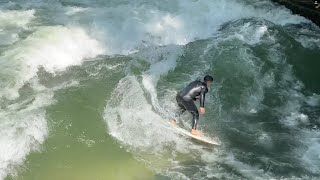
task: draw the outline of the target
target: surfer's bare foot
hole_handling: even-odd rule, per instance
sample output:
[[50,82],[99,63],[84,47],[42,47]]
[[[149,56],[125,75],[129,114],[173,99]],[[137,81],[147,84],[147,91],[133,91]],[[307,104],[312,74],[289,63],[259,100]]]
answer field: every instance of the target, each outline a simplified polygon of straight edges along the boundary
[[191,134],[196,136],[200,136],[201,138],[202,134],[200,131],[194,129],[192,129]]
[[172,126],[176,126],[176,120],[172,119],[171,121],[170,119],[170,122]]

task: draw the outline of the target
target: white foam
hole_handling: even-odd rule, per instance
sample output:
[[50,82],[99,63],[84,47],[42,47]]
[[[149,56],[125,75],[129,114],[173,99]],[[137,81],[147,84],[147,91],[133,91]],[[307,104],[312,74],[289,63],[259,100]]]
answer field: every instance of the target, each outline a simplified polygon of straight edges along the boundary
[[262,180],[271,178],[268,174],[268,172],[266,172],[262,169],[260,169],[257,167],[251,166],[242,162],[237,160],[232,153],[229,153],[228,156],[226,156],[224,160],[223,160],[225,164],[229,165],[229,166],[234,168],[242,174],[245,178],[252,179]]
[[42,66],[46,71],[54,74],[57,72],[62,71],[73,65],[79,65],[87,58],[91,58],[103,53],[105,49],[95,40],[91,38],[80,28],[69,28],[59,26],[55,27],[47,27],[41,28],[30,36],[27,39],[11,48],[10,50],[6,51],[2,57],[0,57],[0,64],[4,67],[11,67],[8,69],[4,69],[3,76],[9,76],[10,81],[15,81],[13,82],[4,82],[1,87],[0,97],[5,96],[8,98],[15,98],[19,96],[18,89],[27,81],[36,76],[39,67]]
[[306,103],[311,106],[313,107],[320,106],[320,95],[314,93],[311,97],[310,95],[306,100]]
[[[27,102],[21,102],[17,104],[13,104],[9,106],[5,109],[0,109],[0,115],[2,118],[0,124],[0,179],[4,179],[8,174],[15,175],[17,166],[21,165],[25,159],[28,154],[33,151],[39,150],[40,145],[44,142],[46,138],[48,133],[48,129],[47,124],[45,117],[45,110],[42,108],[52,103],[53,93],[48,92],[37,95],[33,100],[33,96],[26,101],[31,101],[31,105]],[[27,103],[27,105],[23,104]]]
[[[109,102],[105,110],[105,114],[104,118],[108,125],[109,133],[123,143],[129,145],[134,148],[137,148],[143,151],[151,151],[159,153],[159,152],[164,151],[164,146],[172,141],[178,144],[183,146],[186,142],[182,141],[173,131],[168,131],[166,120],[153,111],[151,106],[148,102],[140,85],[134,76],[127,76],[119,82],[115,92],[113,93],[112,98]],[[184,152],[185,152],[185,148],[177,148]]]
[[[73,80],[59,84],[49,89],[39,83],[39,79],[35,77],[29,80],[29,85],[33,90],[34,93],[30,94],[26,99],[22,99],[12,104],[8,104],[0,109],[0,117],[2,118],[0,122],[0,180],[4,179],[7,175],[16,176],[19,169],[25,160],[26,156],[32,152],[41,150],[41,144],[43,144],[47,138],[49,131],[46,118],[46,107],[55,103],[54,97],[54,91],[65,88],[78,85],[78,82]],[[92,146],[95,143],[91,140],[86,140],[85,142],[88,146]]]
[[[301,143],[297,148],[300,154],[296,152],[292,152],[292,157],[298,157],[305,153],[308,154],[299,159],[302,163],[301,167],[305,167],[312,172],[318,174],[319,170],[315,167],[319,167],[319,163],[318,158],[319,154],[315,150],[320,143],[315,140],[305,140],[311,136],[306,136],[309,131],[302,128],[310,123],[308,115],[301,112],[303,103],[306,102],[311,106],[318,106],[318,99],[316,95],[307,98],[301,93],[304,86],[295,76],[291,66],[286,63],[286,56],[282,49],[280,42],[277,46],[277,40],[268,29],[268,26],[260,25],[251,21],[244,24],[239,32],[235,33],[234,29],[239,29],[239,26],[232,27],[226,30],[222,29],[222,31],[214,40],[216,44],[225,41],[236,39],[242,40],[245,44],[254,45],[258,43],[265,43],[265,36],[272,40],[274,45],[270,49],[268,61],[274,64],[278,69],[272,69],[262,74],[261,67],[264,63],[258,57],[254,57],[251,50],[241,46],[239,48],[241,63],[237,66],[237,70],[243,70],[241,75],[245,74],[251,75],[248,77],[254,77],[253,83],[249,85],[248,92],[241,95],[241,109],[251,113],[257,113],[264,97],[264,89],[269,87],[276,88],[280,95],[283,106],[279,107],[270,107],[279,112],[280,116],[280,123],[289,129],[297,135],[293,139]],[[262,169],[257,168],[236,159],[229,150],[225,150],[228,155],[227,164],[242,174],[245,178],[252,179],[271,179],[275,174],[267,173]],[[273,136],[267,132],[259,131],[256,143],[266,149],[274,149]],[[211,173],[217,171],[215,166],[207,170]],[[275,79],[280,69],[280,81]],[[224,177],[229,175],[222,174],[221,176],[210,175],[214,177]],[[234,64],[238,63],[237,59],[231,62]],[[319,137],[317,134],[313,137]]]
[[257,113],[257,110],[255,109],[251,109],[249,112],[253,114]]
[[0,45],[9,45],[14,43],[18,41],[19,39],[19,38],[18,34],[11,31],[11,32],[0,31],[0,37],[2,41],[1,40]]
[[[88,24],[90,31],[99,41],[103,41],[108,48],[106,54],[126,54],[135,52],[143,47],[155,45],[184,44],[199,38],[206,38],[217,32],[222,24],[234,19],[256,17],[261,17],[280,25],[291,23],[309,22],[303,18],[292,15],[288,10],[265,3],[258,7],[238,1],[209,0],[197,1],[172,0],[165,6],[162,2],[160,7],[152,6],[147,2],[143,5],[138,1],[134,1],[115,7],[85,9],[67,7],[64,14],[73,19],[69,21],[66,17],[64,24],[71,24],[80,19],[79,25],[88,18]],[[108,125],[109,133],[122,143],[134,149],[138,149],[156,154],[165,151],[164,147],[173,144],[177,147],[179,152],[188,153],[199,148],[172,133],[165,131],[160,123],[163,119],[152,109],[158,107],[156,86],[159,78],[167,73],[176,66],[176,56],[171,53],[162,60],[158,58],[164,54],[162,52],[152,60],[152,55],[146,55],[145,59],[150,60],[151,68],[143,74],[142,86],[137,78],[130,76],[121,80],[106,107],[104,118]],[[14,79],[14,83],[9,82],[4,86],[0,85],[1,89],[0,97],[5,96],[13,98],[18,96],[17,90],[27,81],[35,76],[39,66],[43,66],[48,72],[55,73],[62,71],[70,66],[81,64],[84,58],[89,58],[101,53],[104,48],[95,40],[89,37],[83,30],[76,28],[68,28],[59,26],[40,29],[20,44],[14,47],[0,59],[0,65],[8,59],[13,60],[13,71],[5,70],[4,74],[12,76],[8,79]],[[255,27],[244,25],[242,31],[238,37],[249,44],[254,45],[260,42],[268,33],[268,27],[264,25]],[[247,98],[249,102],[245,108],[247,112],[254,108],[257,112],[256,106],[263,100],[263,87],[274,85],[274,78],[272,74],[268,74],[263,77],[255,77],[261,84],[256,84],[257,93]],[[242,163],[233,163],[236,158],[230,157],[225,159],[232,164],[234,168],[239,169],[247,177],[269,177],[261,175],[261,170]],[[152,107],[148,102],[143,90],[147,90],[152,99]],[[259,68],[249,64],[251,58],[247,58],[248,67],[253,67],[257,72],[251,74],[257,74]],[[267,138],[268,134],[261,134],[261,144]],[[299,119],[308,119],[299,112],[296,116]],[[19,164],[22,160],[17,160],[12,164]],[[76,15],[85,14],[84,19]],[[290,112],[290,108],[284,108],[286,112]],[[13,42],[17,41],[17,38],[13,37]],[[93,19],[87,16],[94,16]],[[296,110],[300,108],[292,108]],[[27,148],[24,152],[28,152]]]
[[152,36],[157,37],[161,37],[161,41],[157,42],[158,45],[176,44],[183,45],[189,42],[185,33],[181,33],[184,27],[184,22],[178,17],[173,16],[169,14],[164,14],[154,18],[149,24],[146,24],[146,32],[152,34]]
[[268,27],[265,25],[255,26],[257,25],[252,25],[251,22],[247,22],[249,23],[245,23],[241,28],[240,31],[235,33],[234,37],[248,44],[253,45],[257,44],[261,42],[261,38],[268,32]]
[[45,106],[52,104],[53,92],[58,89],[79,84],[75,81],[67,82],[56,86],[48,90],[39,83],[37,76],[38,69],[41,65],[46,71],[54,74],[65,70],[70,66],[75,65],[79,65],[87,58],[93,57],[104,52],[103,47],[95,40],[89,37],[82,29],[57,26],[58,27],[44,27],[40,28],[27,38],[4,52],[0,59],[0,63],[2,70],[0,73],[2,77],[0,87],[0,97],[4,97],[12,99],[19,97],[18,91],[25,83],[29,83],[35,94],[23,101],[18,101],[17,103],[9,105],[5,108],[0,110],[0,115],[2,119],[0,123],[0,179],[4,179],[8,174],[15,175],[16,168],[24,162],[26,156],[31,152],[39,149],[40,145],[45,141],[48,133],[47,123],[45,117]]
[[20,11],[13,10],[11,11],[0,11],[0,28],[2,29],[8,27],[14,27],[27,28],[27,26],[26,25],[30,23],[30,21],[34,19],[35,18],[34,13],[35,15],[35,10],[31,9],[32,10]]
[[184,52],[180,46],[170,45],[172,46],[168,46],[159,48],[148,48],[135,54],[134,56],[137,57],[141,58],[150,63],[151,63],[149,70],[143,73],[142,78],[143,76],[142,82],[145,89],[149,94],[151,97],[152,104],[155,109],[159,112],[162,113],[163,109],[159,104],[157,96],[156,88],[158,81],[160,77],[166,75],[169,71],[174,69],[176,66],[176,62],[177,58]]
[[16,42],[20,39],[18,33],[23,30],[28,29],[28,26],[33,19],[35,18],[34,13],[35,15],[35,10],[18,11],[12,10],[14,11],[1,11],[0,9],[0,36],[1,42],[0,40],[0,45],[8,45],[12,44]]
[[310,37],[302,35],[295,38],[295,39],[299,41],[303,46],[303,47],[313,49],[318,49],[320,46],[320,38],[318,37],[314,38],[309,36]]
[[[243,18],[260,17],[281,25],[289,23],[297,23],[306,21],[304,18],[293,15],[286,9],[268,4],[273,7],[269,9],[265,8],[257,8],[253,6],[235,1],[223,1],[225,0],[211,1],[208,0],[204,1],[196,1],[190,2],[182,1],[178,1],[177,13],[168,13],[159,11],[155,11],[152,15],[157,14],[153,16],[152,21],[146,25],[147,29],[147,32],[156,37],[162,37],[163,44],[185,44],[197,38],[205,38],[209,37],[218,30],[221,25],[231,20]],[[263,27],[254,35],[258,37],[262,35],[266,31],[266,27]]]
[[178,135],[176,131],[170,128],[167,119],[162,118],[159,114],[154,111],[152,106],[146,99],[142,86],[136,77],[132,76],[128,76],[120,80],[120,81],[107,104],[105,109],[104,120],[106,121],[108,128],[108,133],[114,137],[122,144],[139,160],[143,161],[146,165],[151,167],[155,172],[162,173],[177,178],[186,176],[180,173],[175,160],[176,154],[179,153],[185,154],[183,158],[187,161],[194,158],[194,153],[204,154],[209,152],[204,151],[202,146],[199,146],[186,139],[186,137]]
[[67,15],[71,16],[72,15],[76,15],[78,13],[83,12],[87,10],[88,10],[88,8],[74,7],[67,7],[66,9],[68,10],[64,13]]
[[280,123],[285,127],[289,128],[294,137],[291,139],[295,141],[299,145],[294,148],[291,153],[293,157],[297,157],[298,161],[302,167],[311,172],[316,174],[320,173],[319,169],[320,163],[320,155],[318,150],[320,146],[320,135],[318,129],[311,130],[303,127],[310,124],[309,118],[307,114],[301,113],[303,105],[305,102],[312,107],[317,107],[319,98],[317,94],[307,97],[301,92],[304,86],[302,82],[298,81],[294,75],[290,66],[285,65],[286,67],[282,72],[282,76],[280,81],[282,98],[286,100],[281,107],[275,108],[281,115]]
[[[167,45],[171,44],[184,45],[197,39],[206,39],[217,33],[221,25],[230,21],[245,18],[262,18],[279,25],[284,25],[292,23],[297,24],[303,22],[311,22],[300,16],[293,15],[286,9],[282,7],[276,6],[267,1],[262,5],[253,5],[238,1],[228,1],[222,0],[210,1],[212,0],[196,1],[174,0],[159,4],[151,2],[146,3],[142,6],[139,1],[131,1],[127,4],[113,5],[106,4],[107,7],[91,8],[83,12],[83,18],[92,20],[94,23],[88,21],[88,27],[94,36],[104,42],[112,54],[128,54],[147,46],[158,45]],[[262,25],[253,35],[252,40],[254,43],[265,34],[267,27]]]
[[319,167],[320,165],[320,154],[319,150],[320,146],[320,132],[317,130],[302,130],[296,134],[296,138],[299,138],[300,142],[303,143],[303,146],[298,147],[294,150],[295,156],[301,160],[300,162],[302,165],[304,167],[313,173],[318,174],[320,173]]
[[295,128],[300,125],[302,124],[306,124],[310,121],[308,121],[308,116],[300,112],[302,105],[303,100],[304,102],[305,96],[299,91],[300,87],[300,83],[296,83],[294,78],[295,78],[291,73],[291,68],[288,68],[286,72],[283,75],[282,83],[287,83],[282,86],[286,86],[282,93],[287,97],[286,101],[283,105],[282,107],[278,108],[278,111],[282,113],[283,114],[283,118],[281,119],[281,123],[286,126],[291,128]]
[[313,49],[317,49],[320,47],[320,43],[319,28],[315,25],[311,26],[306,27],[308,28],[300,27],[293,27],[292,31],[290,28],[290,32],[298,42],[302,43],[301,44],[304,48]]
[[[209,37],[218,32],[221,25],[230,21],[243,18],[262,18],[270,21],[276,24],[283,25],[292,23],[295,24],[303,22],[310,22],[302,17],[292,14],[285,8],[276,6],[266,0],[261,3],[255,2],[252,4],[233,0],[229,1],[222,0],[212,1],[208,0],[200,1],[195,1],[173,0],[164,4],[151,2],[145,3],[142,7],[139,1],[131,1],[126,4],[121,3],[117,5],[111,2],[102,3],[101,7],[90,7],[90,2],[81,2],[88,3],[89,8],[64,6],[55,2],[46,3],[42,2],[27,3],[23,6],[29,7],[31,6],[48,8],[54,6],[62,11],[54,17],[60,22],[64,24],[77,24],[86,29],[94,36],[109,49],[108,53],[113,54],[127,54],[135,52],[142,47],[153,45],[164,45],[173,44],[184,45],[199,38],[204,39]],[[259,39],[266,32],[266,27],[261,27],[254,34],[252,41]]]

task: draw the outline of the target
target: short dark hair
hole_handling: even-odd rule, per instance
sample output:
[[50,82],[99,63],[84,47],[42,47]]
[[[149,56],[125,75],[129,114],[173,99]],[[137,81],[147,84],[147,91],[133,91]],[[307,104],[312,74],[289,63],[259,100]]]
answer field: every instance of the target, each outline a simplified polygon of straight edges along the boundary
[[206,82],[211,81],[212,82],[213,81],[213,77],[208,75],[207,75],[205,76],[204,77],[204,81]]

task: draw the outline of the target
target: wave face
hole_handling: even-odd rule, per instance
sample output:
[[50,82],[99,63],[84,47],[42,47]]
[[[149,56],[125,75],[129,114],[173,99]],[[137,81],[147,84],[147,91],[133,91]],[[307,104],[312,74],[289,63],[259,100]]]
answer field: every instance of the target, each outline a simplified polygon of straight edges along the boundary
[[[0,179],[45,179],[49,177],[76,179],[100,178],[113,179],[314,179],[320,178],[320,155],[318,150],[320,146],[320,86],[319,82],[320,29],[305,18],[292,14],[289,10],[268,1],[209,0],[197,1],[176,0],[164,1],[123,0],[119,1],[60,0],[46,1],[34,0],[26,1],[0,1],[0,100]],[[219,147],[213,147],[185,138],[169,128],[166,122],[178,108],[175,101],[175,94],[193,80],[200,79],[207,74],[214,76],[213,85],[206,98],[206,115],[201,117],[199,127],[207,136],[218,138],[223,144]],[[186,112],[177,122],[187,129],[191,129],[191,116]],[[113,173],[122,168],[124,173]]]

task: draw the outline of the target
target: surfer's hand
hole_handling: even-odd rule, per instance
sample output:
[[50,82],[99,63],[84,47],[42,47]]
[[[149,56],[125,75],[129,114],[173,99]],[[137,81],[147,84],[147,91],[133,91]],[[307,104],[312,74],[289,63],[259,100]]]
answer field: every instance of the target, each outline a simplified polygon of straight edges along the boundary
[[205,114],[205,108],[201,107],[200,108],[200,112],[202,115]]

